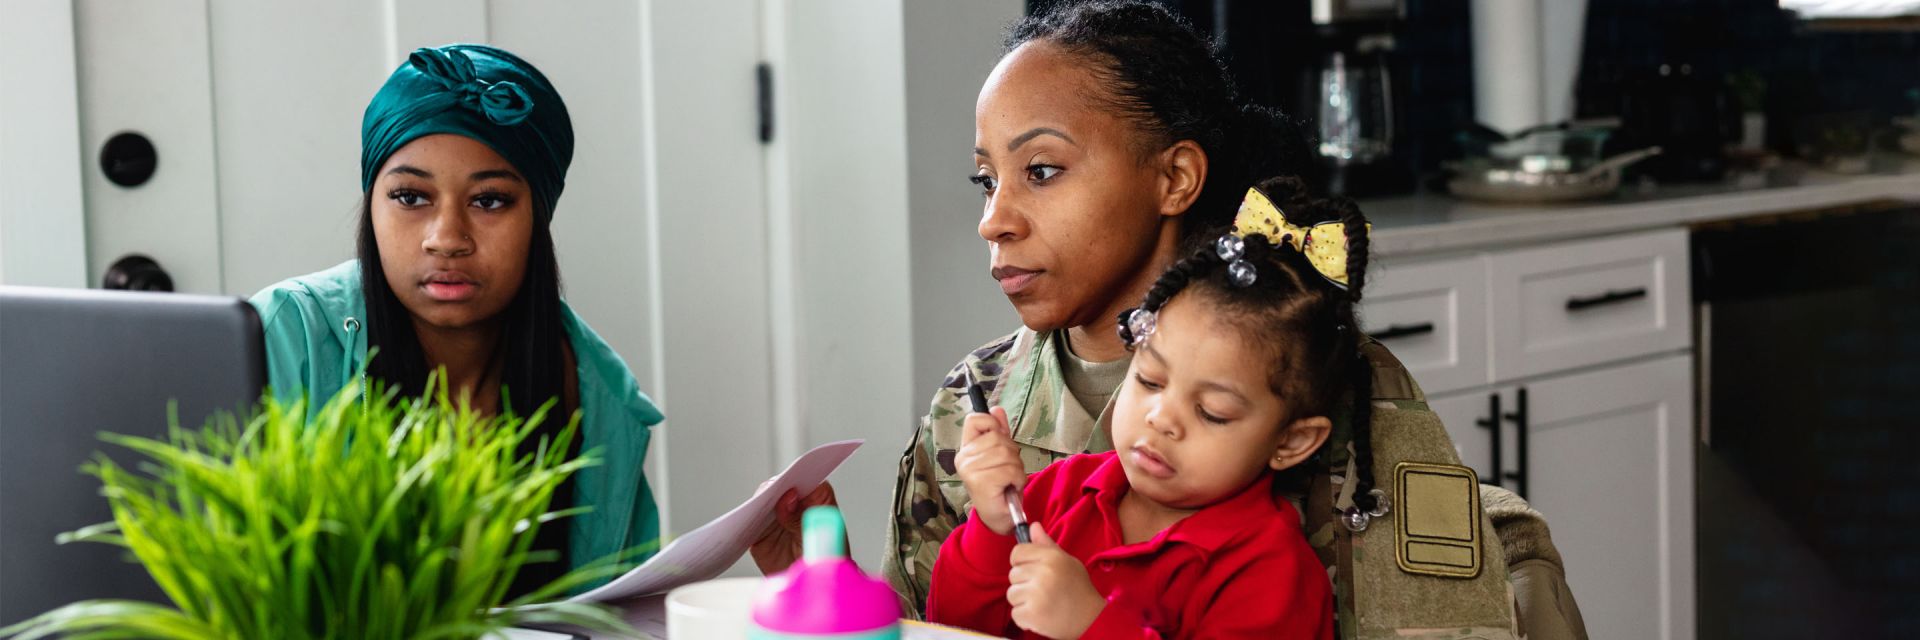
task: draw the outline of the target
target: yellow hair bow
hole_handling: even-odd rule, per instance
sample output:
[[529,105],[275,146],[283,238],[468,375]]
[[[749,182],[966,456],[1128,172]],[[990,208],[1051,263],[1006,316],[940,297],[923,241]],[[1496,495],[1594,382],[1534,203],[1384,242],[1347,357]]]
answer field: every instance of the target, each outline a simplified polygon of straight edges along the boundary
[[1343,288],[1348,285],[1348,246],[1344,223],[1337,221],[1322,222],[1304,228],[1288,222],[1283,212],[1256,188],[1249,188],[1235,216],[1234,234],[1240,236],[1263,235],[1274,245],[1286,243],[1303,254],[1324,277]]

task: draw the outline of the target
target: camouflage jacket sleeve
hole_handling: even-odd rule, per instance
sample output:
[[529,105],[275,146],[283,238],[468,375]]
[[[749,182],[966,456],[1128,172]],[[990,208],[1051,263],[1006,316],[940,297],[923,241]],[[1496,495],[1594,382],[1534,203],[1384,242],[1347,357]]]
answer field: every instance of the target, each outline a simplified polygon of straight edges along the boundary
[[962,522],[969,499],[954,470],[953,453],[958,447],[962,422],[970,408],[964,406],[962,372],[970,369],[991,400],[998,400],[1005,361],[1016,340],[1017,332],[988,343],[966,357],[951,370],[933,396],[927,415],[921,419],[910,443],[901,456],[892,503],[882,572],[901,599],[904,611],[912,618],[924,619],[934,563],[943,542]]
[[962,522],[956,507],[946,500],[936,477],[934,437],[928,419],[922,418],[911,442],[901,457],[893,498],[887,538],[887,552],[883,560],[882,573],[901,599],[902,609],[912,619],[923,619],[935,559],[944,540]]
[[1067,391],[1061,378],[1051,340],[1024,327],[975,349],[951,370],[933,396],[929,409],[900,458],[882,572],[901,598],[904,610],[916,618],[924,618],[935,560],[944,541],[962,522],[970,500],[956,472],[953,457],[960,444],[963,420],[969,412],[961,372],[970,370],[991,403],[1007,410],[1027,473],[1037,473],[1054,461],[1088,450],[1111,450],[1097,420],[1071,401],[1061,401]]
[[1523,499],[1502,487],[1483,485],[1480,490],[1485,511],[1495,529],[1508,563],[1508,574],[1514,587],[1519,631],[1529,640],[1586,640],[1588,636],[1580,610],[1566,581],[1561,555],[1555,547],[1544,517]]

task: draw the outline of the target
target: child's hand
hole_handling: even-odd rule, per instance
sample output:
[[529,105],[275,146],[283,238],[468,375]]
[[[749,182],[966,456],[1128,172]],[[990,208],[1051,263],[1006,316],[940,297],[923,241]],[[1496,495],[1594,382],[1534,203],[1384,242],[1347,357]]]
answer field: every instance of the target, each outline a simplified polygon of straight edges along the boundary
[[1023,629],[1051,638],[1072,639],[1080,637],[1092,624],[1108,603],[1095,588],[1083,564],[1054,543],[1038,522],[1031,525],[1032,544],[1017,544],[1011,554],[1010,586],[1007,593],[1013,622]]
[[956,470],[968,492],[977,517],[991,530],[1000,535],[1009,535],[1013,525],[1004,492],[1010,487],[1017,491],[1023,487],[1026,480],[1025,468],[1020,458],[1018,446],[1011,440],[1005,409],[994,406],[990,414],[970,413],[964,422],[961,447],[955,455]]

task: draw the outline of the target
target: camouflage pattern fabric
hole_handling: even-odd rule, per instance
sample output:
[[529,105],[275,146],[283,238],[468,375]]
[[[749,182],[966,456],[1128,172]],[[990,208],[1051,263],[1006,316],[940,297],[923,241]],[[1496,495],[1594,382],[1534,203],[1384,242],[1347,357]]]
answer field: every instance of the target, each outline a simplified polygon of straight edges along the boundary
[[903,609],[915,618],[924,618],[931,573],[939,548],[949,534],[962,523],[970,501],[953,464],[968,411],[962,372],[969,369],[988,397],[989,404],[1005,408],[1027,472],[1033,474],[1055,461],[1078,453],[1112,450],[1106,426],[1110,411],[1094,417],[1069,397],[1059,359],[1060,339],[1023,328],[1012,334],[993,341],[970,354],[945,377],[902,460],[893,496],[893,512],[882,573],[902,598]]
[[[1068,395],[1061,369],[1059,336],[1022,329],[969,353],[945,378],[901,459],[882,571],[912,617],[923,618],[932,569],[942,542],[963,520],[970,502],[953,465],[967,408],[961,372],[970,368],[994,405],[1005,407],[1028,474],[1075,453],[1108,451],[1112,405],[1093,417]],[[1332,471],[1319,476],[1299,503],[1309,540],[1327,568],[1335,590],[1337,636],[1350,640],[1378,638],[1474,638],[1496,640],[1520,637],[1513,627],[1513,596],[1504,571],[1506,564],[1490,524],[1483,522],[1485,566],[1491,568],[1472,581],[1413,575],[1400,571],[1394,558],[1391,517],[1382,519],[1358,536],[1335,522],[1338,512],[1351,504],[1351,430],[1345,415],[1336,415],[1326,461]],[[1403,460],[1452,464],[1459,463],[1441,424],[1404,368],[1379,343],[1368,340],[1363,348],[1375,367],[1373,427],[1377,486],[1384,487],[1394,465]]]
[[[1326,487],[1312,493],[1329,497],[1331,508],[1312,512],[1309,532],[1313,546],[1329,545],[1335,561],[1327,566],[1336,588],[1336,635],[1349,640],[1409,639],[1450,640],[1457,639],[1506,640],[1521,637],[1515,626],[1514,595],[1507,576],[1507,562],[1492,522],[1481,513],[1482,569],[1474,578],[1441,577],[1403,572],[1396,561],[1395,546],[1400,543],[1392,517],[1374,519],[1366,531],[1355,533],[1334,519],[1353,502],[1348,480],[1354,473],[1351,428],[1338,418],[1330,441]],[[1375,487],[1392,492],[1392,470],[1402,461],[1459,465],[1457,454],[1438,416],[1432,413],[1416,383],[1385,347],[1370,339],[1363,341],[1362,351],[1372,365],[1374,381],[1371,429]],[[1406,508],[1400,495],[1389,495],[1392,508]]]

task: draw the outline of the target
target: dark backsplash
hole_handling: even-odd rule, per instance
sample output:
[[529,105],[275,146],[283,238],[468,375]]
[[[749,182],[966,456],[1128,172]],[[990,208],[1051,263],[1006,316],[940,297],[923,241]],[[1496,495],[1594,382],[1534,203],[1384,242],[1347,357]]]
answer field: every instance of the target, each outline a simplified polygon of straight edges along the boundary
[[1856,118],[1867,127],[1884,127],[1892,116],[1914,114],[1920,107],[1913,96],[1920,88],[1920,33],[1909,31],[1826,31],[1810,28],[1771,0],[1596,0],[1589,6],[1576,107],[1579,116],[1611,115],[1608,108],[1617,101],[1617,80],[1623,75],[1667,64],[1688,64],[1710,77],[1752,73],[1766,82],[1764,109],[1768,117],[1768,146],[1790,154],[1796,151],[1801,124],[1828,115]]
[[[1914,114],[1920,107],[1910,93],[1920,89],[1920,31],[1823,31],[1811,29],[1777,6],[1777,0],[1589,0],[1576,98],[1576,117],[1616,116],[1622,79],[1666,64],[1687,64],[1710,78],[1750,72],[1765,80],[1770,148],[1793,153],[1797,125],[1808,116],[1844,113],[1880,127],[1892,116]],[[1470,0],[1406,0],[1406,19],[1396,28],[1396,90],[1401,94],[1396,153],[1422,176],[1434,172],[1442,161],[1460,155],[1453,136],[1473,121]],[[1211,31],[1221,22],[1227,60],[1246,98],[1300,116],[1307,72],[1316,66],[1319,37],[1310,22],[1307,2],[1226,1],[1227,20],[1216,21],[1214,0],[1157,0],[1187,16],[1199,29]],[[1029,0],[1030,11],[1060,0]]]

